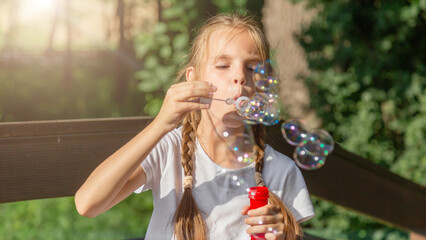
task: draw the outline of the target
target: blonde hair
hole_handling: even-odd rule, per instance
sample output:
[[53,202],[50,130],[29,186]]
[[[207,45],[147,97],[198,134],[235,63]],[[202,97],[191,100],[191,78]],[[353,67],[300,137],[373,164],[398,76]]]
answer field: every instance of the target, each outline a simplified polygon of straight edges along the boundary
[[[177,81],[184,81],[186,72],[189,67],[193,67],[195,71],[195,77],[200,76],[200,72],[202,68],[202,63],[207,57],[209,39],[214,32],[222,29],[239,30],[244,30],[248,32],[252,39],[259,53],[264,60],[269,59],[269,47],[265,36],[259,24],[252,17],[233,14],[220,14],[209,19],[205,25],[200,29],[199,33],[193,42],[192,47],[188,56],[187,63],[178,74]],[[192,195],[191,187],[184,187],[184,192],[176,211],[174,218],[174,229],[175,235],[178,240],[184,240],[189,239],[202,240],[206,239],[207,229],[205,221],[199,210],[197,205]],[[194,151],[195,151],[196,133],[201,117],[200,111],[193,111],[182,121],[182,134],[181,161],[184,171],[185,177],[192,176]],[[285,239],[296,239],[302,236],[302,231],[291,213],[274,193],[270,192],[269,202],[273,205],[279,207],[284,218],[285,229],[284,231]],[[263,158],[265,146],[265,127],[262,125],[257,125],[252,128],[256,143],[255,147],[256,155],[255,174],[256,184],[259,186],[265,186],[262,175],[263,163]]]

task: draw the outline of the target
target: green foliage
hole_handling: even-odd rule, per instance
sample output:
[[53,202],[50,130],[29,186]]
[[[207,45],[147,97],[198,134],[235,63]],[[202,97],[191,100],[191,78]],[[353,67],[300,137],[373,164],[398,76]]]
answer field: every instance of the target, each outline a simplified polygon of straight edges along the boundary
[[[336,141],[350,151],[388,168],[395,173],[426,186],[426,142],[425,138],[426,128],[426,45],[426,37],[424,33],[426,16],[426,1],[404,1],[400,0],[384,1],[367,1],[345,0],[330,1],[316,0],[310,2],[311,6],[323,9],[311,25],[304,30],[299,39],[306,52],[312,74],[305,81],[310,90],[311,105],[324,122],[324,128],[331,132]],[[330,237],[331,232],[336,231],[335,239],[407,239],[406,234],[370,221],[316,199],[318,217],[314,219],[309,227]],[[360,230],[353,232],[347,226]]]
[[152,209],[152,199],[150,191],[140,194],[131,196],[113,208],[95,218],[87,218],[79,215],[75,209],[74,201],[73,197],[63,198],[38,200],[10,203],[0,205],[0,215],[3,216],[0,220],[0,239],[21,240],[33,239],[38,240],[77,239],[89,239],[96,240],[100,239],[111,240],[137,238],[145,235]]
[[185,61],[185,57],[187,53],[191,36],[188,27],[191,21],[197,17],[197,9],[194,8],[195,0],[186,1],[180,0],[169,0],[167,1],[162,1],[164,6],[169,6],[162,11],[161,20],[153,28],[150,32],[142,33],[135,38],[134,44],[137,57],[143,59],[143,68],[136,73],[135,77],[140,80],[138,87],[140,91],[147,93],[145,99],[147,103],[144,108],[144,112],[152,116],[156,115],[161,107],[163,97],[175,78],[177,72],[181,66]]
[[238,0],[230,1],[216,0],[211,1],[216,5],[221,13],[227,12],[231,12],[236,10],[237,8],[237,11],[245,10],[245,6],[247,5],[247,0]]
[[42,55],[28,64],[24,60],[3,65],[0,71],[0,122],[19,121],[50,120],[63,119],[93,118],[106,117],[133,116],[141,114],[138,109],[144,101],[143,94],[134,87],[133,83],[129,84],[129,93],[122,105],[115,102],[112,96],[114,86],[115,66],[114,55],[105,52],[89,55],[85,54],[81,56],[75,51],[73,59],[72,81],[64,82],[64,66],[62,60],[58,60],[58,56],[52,56],[52,60]]

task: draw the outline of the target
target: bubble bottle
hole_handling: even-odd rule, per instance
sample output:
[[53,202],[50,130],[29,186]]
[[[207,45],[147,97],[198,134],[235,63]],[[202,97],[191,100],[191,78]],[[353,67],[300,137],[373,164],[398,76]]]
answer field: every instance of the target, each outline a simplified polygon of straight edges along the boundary
[[[250,200],[250,203],[249,210],[256,209],[260,207],[264,206],[268,204],[269,192],[268,188],[264,186],[259,186],[255,187],[251,187],[249,190],[248,196]],[[262,239],[266,238],[264,233],[260,234],[256,234],[251,236],[251,240]]]

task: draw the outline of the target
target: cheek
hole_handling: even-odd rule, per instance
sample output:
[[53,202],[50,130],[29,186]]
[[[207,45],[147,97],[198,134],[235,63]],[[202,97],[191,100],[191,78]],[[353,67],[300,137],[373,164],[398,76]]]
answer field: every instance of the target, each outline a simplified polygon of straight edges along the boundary
[[232,97],[232,86],[229,85],[231,84],[227,84],[226,81],[222,80],[223,81],[217,81],[216,84],[217,89],[216,94],[216,95],[227,98],[230,97]]

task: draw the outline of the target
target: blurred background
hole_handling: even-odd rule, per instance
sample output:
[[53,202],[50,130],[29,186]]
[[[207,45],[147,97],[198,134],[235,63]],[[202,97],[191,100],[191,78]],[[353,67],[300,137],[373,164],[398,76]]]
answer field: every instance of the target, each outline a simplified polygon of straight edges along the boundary
[[[251,12],[261,21],[271,45],[281,83],[280,97],[282,105],[282,118],[303,118],[311,127],[323,127],[347,150],[370,160],[409,180],[426,186],[426,34],[426,0],[393,0],[381,1],[337,0],[333,1],[319,0],[236,0],[232,1],[218,0],[205,1],[181,0],[0,0],[0,122],[5,122],[156,115],[162,103],[162,98],[171,84],[197,28],[209,16],[222,12]],[[0,204],[0,239],[128,239],[144,236],[152,209],[150,192],[130,197],[98,218],[90,219],[77,215],[72,197]],[[312,196],[317,216],[303,225],[306,232],[329,239],[373,239],[400,240],[407,239],[409,233]]]

